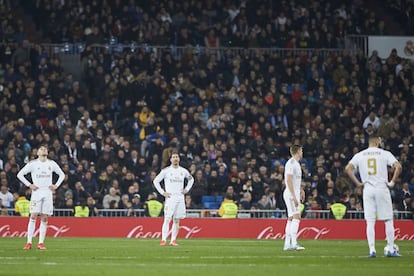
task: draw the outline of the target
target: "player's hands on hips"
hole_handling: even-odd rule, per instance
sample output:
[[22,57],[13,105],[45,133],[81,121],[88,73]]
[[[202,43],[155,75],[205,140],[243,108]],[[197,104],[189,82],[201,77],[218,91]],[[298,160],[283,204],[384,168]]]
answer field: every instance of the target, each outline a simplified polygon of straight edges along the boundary
[[395,182],[393,181],[391,181],[387,183],[387,186],[391,188],[393,188],[395,184]]
[[297,207],[299,206],[299,203],[297,199],[296,198],[296,197],[293,198],[294,206]]
[[34,184],[31,184],[29,187],[31,190],[36,191],[39,187]]
[[163,195],[165,198],[170,198],[171,194],[167,192],[164,192]]
[[188,191],[185,189],[183,189],[181,190],[182,194],[186,194]]
[[55,191],[57,188],[57,186],[53,184],[49,186],[49,188],[51,191]]

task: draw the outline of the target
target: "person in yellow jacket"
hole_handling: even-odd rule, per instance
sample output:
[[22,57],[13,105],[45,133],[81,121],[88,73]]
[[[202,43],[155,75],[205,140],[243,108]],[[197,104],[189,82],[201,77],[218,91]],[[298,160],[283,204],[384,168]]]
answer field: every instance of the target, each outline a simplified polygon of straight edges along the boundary
[[30,214],[30,202],[26,197],[24,192],[19,193],[19,196],[15,204],[15,213],[23,217],[28,217]]
[[144,207],[146,215],[150,217],[157,217],[161,216],[163,210],[164,204],[157,200],[157,195],[156,193],[152,193],[148,195],[148,200],[145,202]]
[[223,218],[237,218],[238,211],[238,207],[236,203],[234,202],[233,197],[231,194],[226,194],[224,199],[222,202],[218,212],[219,212],[219,216]]
[[90,213],[89,207],[88,207],[85,199],[80,197],[79,204],[74,207],[74,217],[89,217],[89,211]]
[[335,218],[335,219],[340,220],[345,216],[347,209],[346,205],[345,205],[341,203],[335,203],[330,206],[330,209],[332,213]]

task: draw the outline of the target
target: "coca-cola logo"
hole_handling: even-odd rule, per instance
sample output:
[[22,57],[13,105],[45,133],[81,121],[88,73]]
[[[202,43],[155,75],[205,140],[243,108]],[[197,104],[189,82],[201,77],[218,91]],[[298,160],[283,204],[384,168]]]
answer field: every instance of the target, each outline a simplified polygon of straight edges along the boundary
[[403,234],[401,233],[401,229],[399,228],[395,228],[395,240],[414,240],[414,234],[410,235],[411,234]]
[[[137,225],[130,230],[127,235],[127,238],[161,238],[162,233],[160,231],[150,232],[151,231],[146,232],[143,225]],[[200,227],[196,226],[192,227],[184,226],[180,226],[180,234],[181,236],[184,232],[184,238],[189,239],[187,238],[195,237],[193,236],[198,233],[203,229]],[[168,234],[169,236],[171,233],[171,229]]]
[[[27,235],[27,231],[21,231],[13,230],[9,224],[4,225],[0,226],[0,236],[3,237],[26,237]],[[58,237],[62,234],[68,232],[71,228],[65,225],[60,226],[52,225],[48,225],[48,236],[54,237]],[[34,232],[34,236],[37,236],[39,232],[39,228]]]
[[[297,234],[298,238],[306,238],[319,239],[330,232],[330,228],[304,227],[303,228],[299,230]],[[285,234],[280,232],[275,232],[274,227],[270,226],[265,228],[258,234],[257,239],[283,239],[285,238]]]

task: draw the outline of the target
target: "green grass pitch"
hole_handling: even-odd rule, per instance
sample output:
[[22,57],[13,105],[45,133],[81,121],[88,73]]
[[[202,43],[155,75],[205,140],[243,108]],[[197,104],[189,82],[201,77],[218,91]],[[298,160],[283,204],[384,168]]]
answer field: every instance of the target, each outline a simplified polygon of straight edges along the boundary
[[[373,259],[366,258],[368,251],[366,241],[312,240],[300,240],[301,244],[307,248],[302,252],[282,251],[283,240],[218,239],[179,239],[179,247],[160,247],[158,239],[72,238],[47,238],[45,244],[48,249],[44,251],[34,249],[27,251],[21,250],[25,243],[25,238],[0,238],[0,275],[149,275],[191,275],[196,276],[207,275],[211,276],[226,275],[319,275],[344,275],[348,276],[363,275],[393,275],[397,276],[414,275],[414,241],[398,241],[402,258],[388,258],[383,256],[383,249],[386,241],[377,241],[377,258]],[[33,241],[36,246],[37,240]]]

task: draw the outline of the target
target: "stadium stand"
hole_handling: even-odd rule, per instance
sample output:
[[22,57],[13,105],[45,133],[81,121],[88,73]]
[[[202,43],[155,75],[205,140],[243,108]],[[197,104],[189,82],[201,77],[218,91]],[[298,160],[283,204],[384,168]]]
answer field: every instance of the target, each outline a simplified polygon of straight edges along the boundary
[[[253,1],[63,1],[41,0],[37,1],[0,1],[1,24],[0,31],[0,180],[17,199],[21,186],[15,178],[18,169],[35,156],[34,150],[41,143],[49,143],[50,157],[58,162],[67,174],[67,188],[56,194],[57,215],[72,215],[68,210],[78,203],[80,197],[91,196],[101,215],[140,216],[145,213],[103,209],[102,200],[112,186],[120,196],[140,194],[143,201],[155,191],[151,182],[154,176],[168,161],[168,154],[173,146],[181,151],[181,161],[193,174],[200,169],[208,186],[205,198],[213,197],[213,202],[202,202],[202,208],[214,209],[228,186],[232,185],[238,198],[247,192],[252,194],[251,210],[240,210],[253,213],[255,217],[280,216],[284,208],[282,197],[284,160],[288,159],[291,142],[304,144],[305,157],[303,161],[307,198],[304,216],[329,218],[329,210],[325,209],[328,187],[333,187],[334,199],[347,205],[347,218],[360,218],[362,207],[360,193],[343,174],[343,169],[352,153],[366,147],[368,134],[376,129],[385,139],[385,146],[397,155],[403,166],[403,175],[392,192],[397,218],[412,219],[414,186],[414,63],[398,56],[380,57],[357,48],[347,37],[351,35],[369,35],[412,34],[412,16],[410,12],[400,21],[393,20],[393,16],[401,14],[404,8],[388,0],[392,15],[373,1],[354,0],[345,5],[340,1]],[[79,185],[92,182],[97,184],[87,195],[80,195]],[[408,10],[412,11],[412,1],[401,1]],[[372,115],[378,124],[363,124]],[[260,196],[265,196],[264,209],[259,208]],[[257,171],[260,180],[248,182]],[[12,216],[14,206],[4,206]],[[273,191],[277,197],[274,203],[270,195]]]

